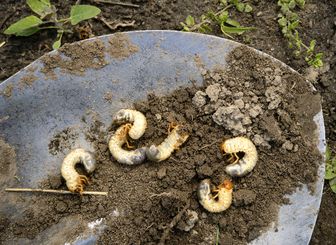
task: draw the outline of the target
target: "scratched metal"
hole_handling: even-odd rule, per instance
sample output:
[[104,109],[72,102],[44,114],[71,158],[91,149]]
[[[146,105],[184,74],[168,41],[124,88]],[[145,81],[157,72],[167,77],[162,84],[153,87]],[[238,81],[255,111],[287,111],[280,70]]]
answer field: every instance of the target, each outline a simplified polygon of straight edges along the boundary
[[[199,34],[170,31],[141,31],[125,33],[133,44],[139,47],[139,51],[124,59],[113,59],[107,52],[105,57],[108,64],[100,69],[86,69],[84,76],[65,73],[56,68],[57,79],[53,80],[45,76],[41,71],[44,63],[39,59],[0,84],[0,92],[10,85],[14,87],[12,96],[8,98],[0,95],[0,118],[9,116],[8,120],[0,124],[0,136],[5,138],[7,142],[15,147],[17,152],[17,174],[21,179],[21,185],[36,188],[40,182],[46,179],[48,175],[59,171],[64,154],[51,155],[48,150],[48,144],[55,134],[68,127],[74,126],[79,128],[79,136],[72,147],[82,146],[92,150],[92,147],[81,132],[88,126],[81,119],[90,109],[98,114],[105,125],[110,125],[111,115],[121,108],[130,106],[134,101],[145,99],[148,93],[165,94],[181,86],[190,86],[194,83],[202,85],[201,67],[195,60],[196,55],[200,57],[205,68],[210,70],[219,66],[226,67],[225,57],[234,49],[242,44],[221,38]],[[315,184],[316,190],[315,194],[310,194],[305,186],[289,197],[291,204],[282,206],[279,213],[279,218],[270,229],[250,244],[308,244],[313,230],[319,208],[322,192],[324,169],[325,164],[321,163],[318,180]],[[325,136],[322,111],[315,118],[318,128],[319,138],[315,141],[323,155],[325,151]],[[32,73],[38,78],[30,87],[23,89],[19,87],[20,79],[27,75],[31,74],[32,67],[37,69]],[[83,233],[82,240],[76,239],[76,244],[94,244],[96,239]],[[108,46],[108,39],[112,35],[107,35],[83,41],[88,43],[95,39],[100,39]],[[106,91],[111,91],[113,95],[113,100],[110,104],[103,98]],[[281,66],[286,65],[271,57],[272,62]],[[59,51],[54,51],[45,55],[49,56]],[[259,55],[267,55],[256,50]],[[17,208],[8,210],[19,210]]]

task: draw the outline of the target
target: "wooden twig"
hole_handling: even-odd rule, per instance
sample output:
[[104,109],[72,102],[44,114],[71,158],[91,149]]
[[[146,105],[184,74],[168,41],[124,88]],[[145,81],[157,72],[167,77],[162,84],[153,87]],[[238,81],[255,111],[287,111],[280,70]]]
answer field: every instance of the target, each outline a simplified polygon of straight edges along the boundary
[[180,212],[174,217],[170,223],[166,228],[163,233],[160,239],[159,245],[163,245],[165,244],[165,240],[167,239],[172,228],[176,226],[177,224],[181,219],[183,215],[189,207],[190,205],[190,203],[189,198],[186,202],[186,204]]
[[92,0],[96,3],[104,3],[108,4],[117,5],[129,7],[139,8],[140,6],[140,5],[129,3],[120,2],[116,1],[102,0]]
[[[5,191],[10,192],[41,192],[48,193],[65,194],[79,194],[77,193],[76,193],[64,190],[60,190],[44,189],[36,188],[38,189],[26,188],[6,188]],[[85,191],[80,194],[87,195],[102,195],[107,196],[108,192],[87,191]]]

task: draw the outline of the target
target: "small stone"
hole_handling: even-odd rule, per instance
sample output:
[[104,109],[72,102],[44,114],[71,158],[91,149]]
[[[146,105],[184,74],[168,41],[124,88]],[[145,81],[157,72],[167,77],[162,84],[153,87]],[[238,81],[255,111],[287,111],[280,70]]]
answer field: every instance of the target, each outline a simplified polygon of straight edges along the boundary
[[263,13],[264,12],[260,11],[255,15],[258,17],[262,15]]
[[161,114],[155,114],[157,120],[160,121],[162,120],[162,118]]
[[287,142],[283,143],[282,148],[288,150],[289,151],[293,150],[294,145],[293,144],[293,143],[289,141],[285,141]]
[[192,101],[195,106],[199,108],[205,105],[206,103],[206,99],[205,97],[206,95],[207,94],[202,91],[197,91],[194,96],[192,100]]
[[157,177],[161,180],[162,179],[166,176],[167,172],[167,169],[165,167],[161,167],[158,171],[157,173]]

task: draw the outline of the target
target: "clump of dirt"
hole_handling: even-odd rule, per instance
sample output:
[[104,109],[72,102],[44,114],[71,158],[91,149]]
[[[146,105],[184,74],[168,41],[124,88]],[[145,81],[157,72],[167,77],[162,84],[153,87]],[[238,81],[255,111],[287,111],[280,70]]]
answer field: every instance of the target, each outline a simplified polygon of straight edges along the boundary
[[138,52],[139,51],[139,47],[133,44],[129,39],[128,35],[127,35],[123,33],[116,33],[116,34],[109,38],[110,47],[109,48],[109,52],[112,57],[116,59],[123,59],[128,57],[134,53]]
[[78,137],[79,135],[75,128],[69,127],[54,135],[48,146],[49,150],[49,151],[52,155],[56,155],[60,152],[64,152],[64,150],[70,150],[73,144]]
[[67,72],[78,75],[83,75],[85,70],[89,68],[98,69],[104,67],[107,63],[105,59],[105,54],[106,48],[104,43],[100,40],[96,40],[88,42],[84,41],[79,43],[66,44],[58,50],[60,53],[52,55],[45,56],[40,59],[44,62],[44,66],[41,70],[46,76],[48,78],[53,79],[57,79],[54,69],[59,68],[64,72]]
[[31,87],[33,84],[38,78],[33,74],[28,74],[24,76],[20,79],[20,85],[19,85],[21,89],[22,89],[28,86],[29,87]]
[[[14,177],[16,170],[16,156],[15,149],[7,143],[5,141],[3,138],[0,138],[0,157],[1,155],[0,162],[0,187],[3,187],[3,184],[9,180]],[[0,189],[3,190],[3,188]]]
[[10,98],[12,95],[14,87],[13,84],[8,84],[2,92],[1,94],[7,98]]
[[[26,213],[20,220],[14,220],[6,226],[0,238],[5,241],[20,238],[34,239],[40,232],[57,223],[64,217],[80,213],[85,223],[103,217],[105,226],[98,243],[105,244],[173,244],[215,244],[218,226],[220,231],[220,243],[244,244],[258,237],[277,217],[280,205],[287,204],[288,200],[285,195],[291,193],[302,184],[312,184],[316,179],[317,170],[321,157],[314,144],[316,139],[309,141],[315,128],[312,117],[319,111],[319,107],[311,107],[312,101],[318,105],[319,99],[302,77],[282,66],[273,66],[269,59],[243,48],[234,51],[228,60],[228,69],[205,72],[204,78],[205,82],[203,87],[181,88],[166,96],[159,97],[152,94],[144,101],[136,103],[134,107],[145,114],[148,124],[145,134],[138,141],[132,142],[135,147],[160,143],[167,137],[169,124],[173,122],[184,125],[191,129],[190,136],[187,142],[167,160],[157,163],[147,161],[137,166],[126,166],[118,164],[111,156],[108,149],[106,136],[112,133],[96,117],[88,128],[87,138],[94,146],[98,167],[91,177],[91,184],[86,190],[109,191],[108,197],[88,196],[54,196],[40,195],[36,198],[34,210]],[[200,181],[205,178],[210,178],[214,184],[220,184],[224,180],[230,178],[225,172],[226,161],[219,149],[221,141],[239,135],[251,138],[258,148],[259,159],[254,170],[245,177],[232,179],[234,186],[233,205],[223,213],[216,214],[210,213],[203,209],[198,202],[196,191]],[[58,182],[61,188],[66,188],[64,183]],[[44,187],[51,188],[47,182]],[[307,97],[311,98],[308,104]]]
[[109,91],[104,94],[104,98],[107,102],[112,103],[113,93],[110,91]]

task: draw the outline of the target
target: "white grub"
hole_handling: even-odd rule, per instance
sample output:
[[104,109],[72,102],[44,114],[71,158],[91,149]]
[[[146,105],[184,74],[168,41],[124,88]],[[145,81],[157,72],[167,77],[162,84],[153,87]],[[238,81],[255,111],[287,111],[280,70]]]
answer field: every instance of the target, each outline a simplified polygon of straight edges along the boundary
[[84,165],[85,169],[88,173],[92,173],[96,167],[96,161],[92,153],[80,148],[73,150],[67,155],[63,161],[61,168],[61,173],[66,182],[68,189],[72,192],[77,192],[81,194],[83,192],[85,184],[88,184],[88,178],[83,175],[79,175],[75,168],[75,164],[81,163]]
[[[232,202],[232,197],[233,185],[231,181],[227,180],[226,180],[216,188],[212,185],[210,179],[205,179],[203,180],[202,180],[198,187],[197,193],[200,204],[207,210],[210,212],[217,213],[221,212],[229,208]],[[215,197],[212,193],[216,193]]]
[[176,125],[178,126],[173,126],[173,130],[169,133],[168,137],[159,145],[158,146],[152,145],[147,149],[146,154],[148,159],[152,161],[159,162],[168,159],[173,152],[173,151],[179,149],[180,146],[187,140],[189,136],[186,131],[184,127],[180,125]]
[[147,127],[147,123],[146,118],[141,112],[135,110],[129,109],[120,109],[113,117],[113,123],[117,124],[118,125],[127,123],[131,123],[132,127],[130,128],[128,133],[131,138],[135,140],[139,139],[144,133]]
[[113,157],[118,162],[122,164],[132,165],[136,165],[141,163],[145,160],[146,154],[146,148],[144,147],[134,150],[131,151],[125,150],[121,147],[127,142],[127,136],[129,131],[132,126],[130,124],[126,124],[119,127],[114,134],[110,137],[108,145],[109,145],[109,149]]
[[[258,156],[256,148],[252,141],[247,138],[243,137],[236,137],[224,141],[221,145],[221,150],[225,153],[231,155],[230,159],[234,159],[234,161],[225,168],[226,173],[233,177],[241,177],[252,171],[255,166],[258,159]],[[244,152],[244,157],[240,158],[235,154],[239,152]]]

